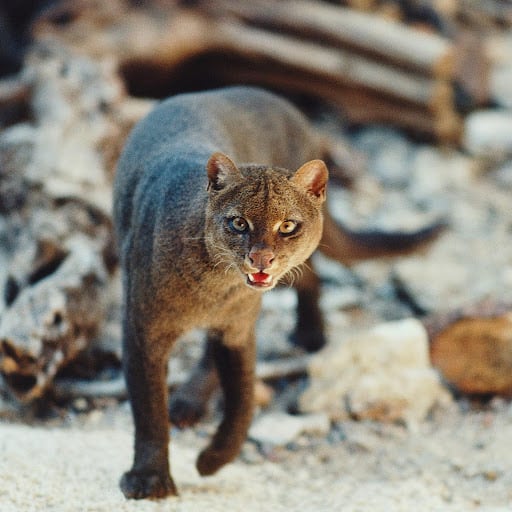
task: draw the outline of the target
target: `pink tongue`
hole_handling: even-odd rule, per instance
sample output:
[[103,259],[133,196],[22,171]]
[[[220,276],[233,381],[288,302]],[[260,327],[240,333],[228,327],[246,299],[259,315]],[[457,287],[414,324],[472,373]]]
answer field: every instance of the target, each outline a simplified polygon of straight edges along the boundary
[[269,275],[261,271],[257,273],[253,273],[252,275],[254,282],[259,283],[265,282]]

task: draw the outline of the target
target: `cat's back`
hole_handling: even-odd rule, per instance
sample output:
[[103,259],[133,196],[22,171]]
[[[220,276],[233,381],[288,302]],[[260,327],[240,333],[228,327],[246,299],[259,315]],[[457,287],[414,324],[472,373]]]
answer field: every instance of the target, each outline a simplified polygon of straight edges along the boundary
[[[304,116],[288,102],[273,94],[258,88],[241,86],[199,93],[190,93],[174,96],[158,104],[132,131],[119,161],[114,186],[114,216],[119,235],[121,239],[131,223],[134,210],[141,210],[146,217],[154,217],[158,205],[165,204],[167,209],[176,209],[182,213],[200,206],[201,201],[205,200],[207,181],[205,165],[210,155],[216,151],[230,155],[237,163],[256,163],[293,169],[318,155],[316,138]],[[146,218],[147,223],[154,222],[154,218]]]
[[307,159],[317,141],[305,117],[287,101],[267,91],[254,87],[238,86],[203,92],[177,95],[162,102],[135,127],[126,146],[121,165],[126,167],[126,160],[140,169],[169,156],[174,152],[192,156],[196,153],[209,155],[216,151],[224,152],[240,163],[257,163],[291,168],[299,165]]

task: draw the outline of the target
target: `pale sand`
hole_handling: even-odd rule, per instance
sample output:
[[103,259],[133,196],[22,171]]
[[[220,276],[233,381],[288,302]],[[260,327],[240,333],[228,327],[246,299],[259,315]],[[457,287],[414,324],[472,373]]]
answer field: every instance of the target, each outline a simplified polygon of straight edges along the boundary
[[507,404],[501,403],[491,412],[460,413],[455,407],[420,425],[414,433],[402,427],[350,422],[344,423],[345,439],[333,444],[323,439],[311,440],[296,451],[278,450],[274,462],[257,458],[250,464],[242,459],[224,468],[218,475],[205,479],[199,477],[194,468],[195,456],[205,440],[193,432],[178,433],[172,445],[172,468],[181,496],[156,502],[125,500],[118,488],[118,479],[131,462],[132,434],[127,408],[114,410],[115,421],[101,419],[105,414],[96,412],[94,421],[71,422],[71,427],[30,426],[0,423],[0,512],[53,511],[57,512],[190,511],[224,512],[301,511],[385,512],[468,511],[502,512],[512,509],[512,415]]

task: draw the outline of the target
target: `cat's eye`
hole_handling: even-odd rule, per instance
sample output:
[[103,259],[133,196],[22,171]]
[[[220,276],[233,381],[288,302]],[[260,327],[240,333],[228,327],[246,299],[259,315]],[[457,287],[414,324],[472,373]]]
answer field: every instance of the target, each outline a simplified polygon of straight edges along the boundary
[[285,220],[279,227],[279,233],[282,235],[290,235],[294,233],[297,229],[298,227],[298,223],[294,221],[290,220]]
[[229,222],[230,227],[235,231],[239,233],[245,233],[249,228],[248,222],[245,219],[241,217],[236,217],[232,219]]

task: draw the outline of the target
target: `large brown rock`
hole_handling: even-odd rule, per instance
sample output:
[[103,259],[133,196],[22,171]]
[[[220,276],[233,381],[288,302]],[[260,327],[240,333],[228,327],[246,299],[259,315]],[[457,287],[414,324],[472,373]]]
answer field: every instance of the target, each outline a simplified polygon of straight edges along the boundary
[[461,392],[471,394],[491,394],[512,395],[512,313],[508,311],[503,313],[497,307],[494,313],[490,311],[477,311],[462,313],[447,321],[442,326],[431,327],[431,345],[430,349],[432,362],[442,373],[445,379],[453,386]]

